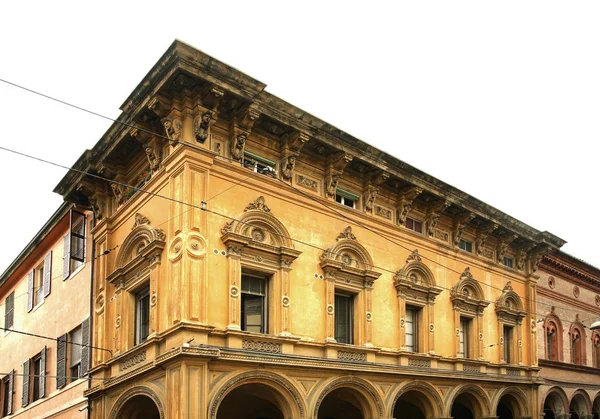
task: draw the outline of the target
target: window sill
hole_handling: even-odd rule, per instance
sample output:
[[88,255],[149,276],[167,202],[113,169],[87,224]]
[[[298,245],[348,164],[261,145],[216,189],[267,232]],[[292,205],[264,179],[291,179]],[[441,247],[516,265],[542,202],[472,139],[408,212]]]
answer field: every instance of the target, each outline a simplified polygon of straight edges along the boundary
[[32,310],[28,313],[32,313],[34,312],[44,304],[45,299],[42,300],[42,301],[32,308]]
[[85,261],[82,265],[77,268],[71,273],[70,274],[65,280],[69,280],[73,278],[75,276],[81,271],[83,270],[86,264]]

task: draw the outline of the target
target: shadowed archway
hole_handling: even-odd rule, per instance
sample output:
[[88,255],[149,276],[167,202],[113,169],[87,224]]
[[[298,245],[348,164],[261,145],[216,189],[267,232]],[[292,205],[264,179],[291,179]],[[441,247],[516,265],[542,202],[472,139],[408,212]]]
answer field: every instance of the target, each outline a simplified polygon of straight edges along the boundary
[[160,415],[158,407],[152,399],[144,395],[138,395],[131,398],[125,403],[116,416],[117,419],[160,419]]
[[544,419],[554,419],[568,412],[568,400],[565,393],[561,388],[557,387],[553,387],[547,393],[543,403],[543,407]]
[[252,383],[239,386],[228,393],[224,398],[219,406],[216,419],[228,419],[232,418],[245,419],[284,419],[289,416],[285,416],[286,404],[286,400],[274,389],[264,384],[256,383]]

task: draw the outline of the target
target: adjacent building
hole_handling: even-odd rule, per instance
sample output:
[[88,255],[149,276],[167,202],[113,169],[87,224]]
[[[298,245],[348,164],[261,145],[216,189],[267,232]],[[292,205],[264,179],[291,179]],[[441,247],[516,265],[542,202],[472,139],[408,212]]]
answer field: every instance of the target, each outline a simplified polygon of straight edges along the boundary
[[536,292],[540,261],[565,242],[552,234],[535,229],[377,149],[268,93],[263,83],[177,40],[122,105],[122,114],[91,151],[86,151],[56,189],[69,202],[92,209],[96,220],[91,230],[94,252],[91,310],[93,345],[90,387],[87,391],[90,418],[439,418],[538,418],[543,401],[539,396],[538,338],[540,330]]
[[537,290],[538,330],[538,345],[539,363],[544,383],[540,388],[540,410],[545,413],[544,418],[577,419],[599,418],[600,414],[600,331],[590,329],[591,324],[600,317],[600,270],[562,251],[543,257],[539,270],[539,278]]
[[89,384],[85,378],[89,365],[89,341],[90,337],[89,316],[92,264],[91,259],[91,240],[88,233],[93,220],[89,211],[76,208],[69,202],[60,207],[8,268],[0,277],[0,398],[1,406],[0,417],[31,418],[87,418],[85,391]]

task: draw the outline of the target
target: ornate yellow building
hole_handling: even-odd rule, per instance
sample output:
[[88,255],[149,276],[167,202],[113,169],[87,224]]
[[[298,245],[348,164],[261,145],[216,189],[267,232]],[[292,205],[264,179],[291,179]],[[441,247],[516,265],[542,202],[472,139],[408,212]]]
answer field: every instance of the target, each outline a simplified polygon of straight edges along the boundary
[[92,207],[98,218],[92,232],[97,255],[118,245],[118,250],[98,259],[94,265],[92,319],[94,344],[114,352],[93,351],[89,397],[91,418],[462,418],[539,418],[538,377],[535,290],[537,277],[534,273],[543,255],[565,243],[552,234],[539,231],[365,143],[266,92],[264,84],[177,40],[122,105],[122,114],[91,151],[86,151],[74,167],[95,176],[71,172],[55,189],[69,200]]

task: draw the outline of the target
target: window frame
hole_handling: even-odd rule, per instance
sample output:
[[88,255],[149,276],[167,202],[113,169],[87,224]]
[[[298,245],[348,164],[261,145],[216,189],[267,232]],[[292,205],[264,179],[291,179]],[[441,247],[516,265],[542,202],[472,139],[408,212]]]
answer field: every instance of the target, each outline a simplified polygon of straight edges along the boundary
[[252,170],[256,173],[264,175],[274,173],[276,166],[276,162],[272,161],[261,156],[244,150],[242,165],[244,168]]
[[[423,221],[421,221],[411,217],[406,217],[406,219],[404,225],[407,229],[419,234],[423,234]],[[421,227],[418,230],[415,228],[417,224]],[[409,228],[409,223],[413,225]]]
[[0,411],[0,418],[12,415],[13,411],[14,401],[14,369],[11,372],[3,377],[0,382],[0,396],[1,400]]
[[[354,305],[355,295],[348,292],[344,292],[338,289],[336,289],[334,296],[334,338],[337,343],[353,345],[355,341],[354,330],[354,316],[355,312]],[[348,340],[344,342],[340,340],[342,336],[338,332],[338,326],[341,315],[338,305],[338,301],[343,301],[341,300],[347,301],[347,312],[345,318],[345,323],[343,327]]]
[[459,321],[459,348],[458,357],[465,359],[471,359],[474,351],[471,345],[473,342],[472,332],[474,319],[470,317],[464,316],[460,316]]
[[[70,383],[75,381],[82,377],[83,355],[83,329],[82,325],[80,325],[70,331],[67,335],[67,345],[68,351],[66,358],[66,365],[69,365],[66,369],[68,373],[68,378],[66,381]],[[79,362],[74,365],[73,362],[73,351],[75,350],[79,352]],[[79,333],[80,341],[76,343],[73,338],[74,334],[79,328]],[[77,374],[73,374],[73,369],[77,366]]]
[[[514,269],[514,257],[504,256],[502,262],[502,264],[506,267],[510,269]],[[510,261],[510,263],[507,262]]]
[[[4,325],[4,329],[11,329],[14,327],[14,302],[15,290],[8,294],[4,301],[5,308]],[[6,330],[4,332],[5,336],[10,331]]]
[[[22,407],[25,407],[45,397],[46,393],[46,387],[47,349],[45,345],[42,350],[27,360],[23,364],[23,379],[22,384],[23,388],[22,397]],[[36,373],[36,364],[39,360],[39,373]],[[37,384],[37,395],[36,392],[36,382]]]
[[[349,208],[355,209],[358,208],[358,203],[360,198],[361,197],[341,188],[336,188],[335,194],[335,198],[336,202]],[[351,205],[348,204],[351,202]]]
[[[134,317],[135,321],[134,328],[134,346],[142,344],[147,340],[150,333],[150,285],[146,284],[133,293],[134,295]],[[147,328],[145,336],[142,327],[143,315],[142,310],[147,311],[146,315],[147,317]],[[142,307],[143,300],[147,300],[146,305]]]
[[459,249],[468,253],[473,253],[473,241],[466,240],[462,238],[459,240],[458,247]]
[[[422,307],[411,305],[407,305],[405,312],[405,346],[407,351],[415,353],[421,353],[422,345],[420,341],[422,334],[420,330],[422,321]],[[407,330],[409,324],[412,324],[412,329],[413,331],[412,336],[413,344],[409,347],[407,336],[410,334]],[[409,317],[408,313],[412,313],[412,321],[409,321]]]
[[503,359],[506,364],[513,364],[515,356],[513,348],[514,340],[514,336],[516,327],[512,325],[508,324],[503,324]]
[[[242,274],[240,284],[240,294],[241,292],[240,301],[241,305],[240,316],[240,326],[242,331],[253,333],[269,334],[269,317],[268,313],[269,309],[269,290],[270,276],[243,271]],[[251,296],[260,298],[261,304],[260,330],[259,332],[247,330],[247,320],[244,315],[248,313],[245,304]],[[258,293],[248,290],[244,290],[244,282],[249,279],[253,279],[262,281],[262,292]]]
[[[64,250],[63,259],[63,280],[65,280],[78,271],[85,265],[86,251],[87,218],[85,213],[72,209],[70,210],[69,217],[69,230],[63,238],[63,246]],[[75,245],[73,244],[80,240],[81,250],[81,257],[74,253]]]

